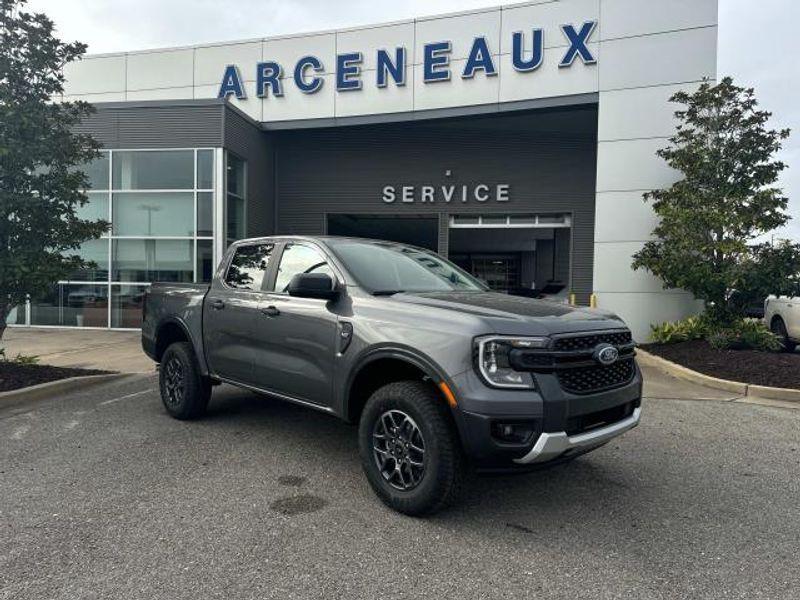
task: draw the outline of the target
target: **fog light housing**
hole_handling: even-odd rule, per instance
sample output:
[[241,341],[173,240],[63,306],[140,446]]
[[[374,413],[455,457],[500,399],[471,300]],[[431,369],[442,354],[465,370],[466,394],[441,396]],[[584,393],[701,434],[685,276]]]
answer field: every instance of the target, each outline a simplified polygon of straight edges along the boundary
[[493,421],[491,424],[491,434],[494,439],[502,443],[513,444],[526,444],[531,441],[536,431],[536,425],[534,421]]

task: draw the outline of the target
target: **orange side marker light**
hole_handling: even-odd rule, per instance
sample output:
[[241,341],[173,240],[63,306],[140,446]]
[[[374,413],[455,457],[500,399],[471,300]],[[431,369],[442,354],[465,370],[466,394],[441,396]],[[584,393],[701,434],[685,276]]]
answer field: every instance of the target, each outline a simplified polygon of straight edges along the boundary
[[457,401],[452,391],[448,385],[445,381],[440,381],[438,384],[439,389],[440,389],[448,403],[451,408],[457,408]]

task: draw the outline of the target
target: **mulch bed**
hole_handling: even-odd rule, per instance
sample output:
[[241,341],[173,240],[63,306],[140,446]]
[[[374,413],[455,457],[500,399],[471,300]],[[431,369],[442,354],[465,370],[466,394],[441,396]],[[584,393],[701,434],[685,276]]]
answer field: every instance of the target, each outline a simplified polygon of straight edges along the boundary
[[81,369],[77,368],[66,368],[35,364],[22,364],[11,361],[0,361],[0,392],[9,391],[44,383],[72,377],[81,376],[107,374],[107,371]]
[[690,341],[673,344],[650,344],[641,346],[645,351],[704,374],[723,379],[750,384],[784,388],[800,389],[800,353],[779,353],[759,352],[748,350],[719,350],[712,348],[706,341]]

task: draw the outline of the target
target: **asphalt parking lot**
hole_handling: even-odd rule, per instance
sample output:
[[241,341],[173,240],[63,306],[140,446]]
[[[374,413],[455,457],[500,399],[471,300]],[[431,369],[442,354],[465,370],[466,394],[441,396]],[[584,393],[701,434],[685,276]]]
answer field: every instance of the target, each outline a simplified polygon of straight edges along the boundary
[[410,519],[383,508],[361,474],[354,428],[325,415],[230,388],[217,388],[206,420],[182,424],[162,412],[154,377],[141,375],[68,396],[0,410],[0,598],[172,598],[680,598],[800,598],[800,411],[720,401],[662,399],[651,396],[682,397],[668,381],[650,387],[641,426],[596,452],[569,465],[536,474],[471,479],[462,504],[429,520]]

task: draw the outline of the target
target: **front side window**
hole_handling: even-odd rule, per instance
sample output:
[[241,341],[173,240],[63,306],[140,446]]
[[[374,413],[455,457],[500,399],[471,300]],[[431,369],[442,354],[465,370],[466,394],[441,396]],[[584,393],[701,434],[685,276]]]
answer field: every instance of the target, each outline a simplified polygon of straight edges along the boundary
[[294,275],[302,273],[325,273],[334,278],[333,273],[324,256],[316,249],[306,245],[298,244],[289,244],[285,248],[281,258],[274,288],[278,293],[286,293],[290,282]]
[[232,288],[248,290],[261,290],[264,278],[267,271],[274,244],[259,244],[239,247],[236,251],[226,274],[225,283]]

